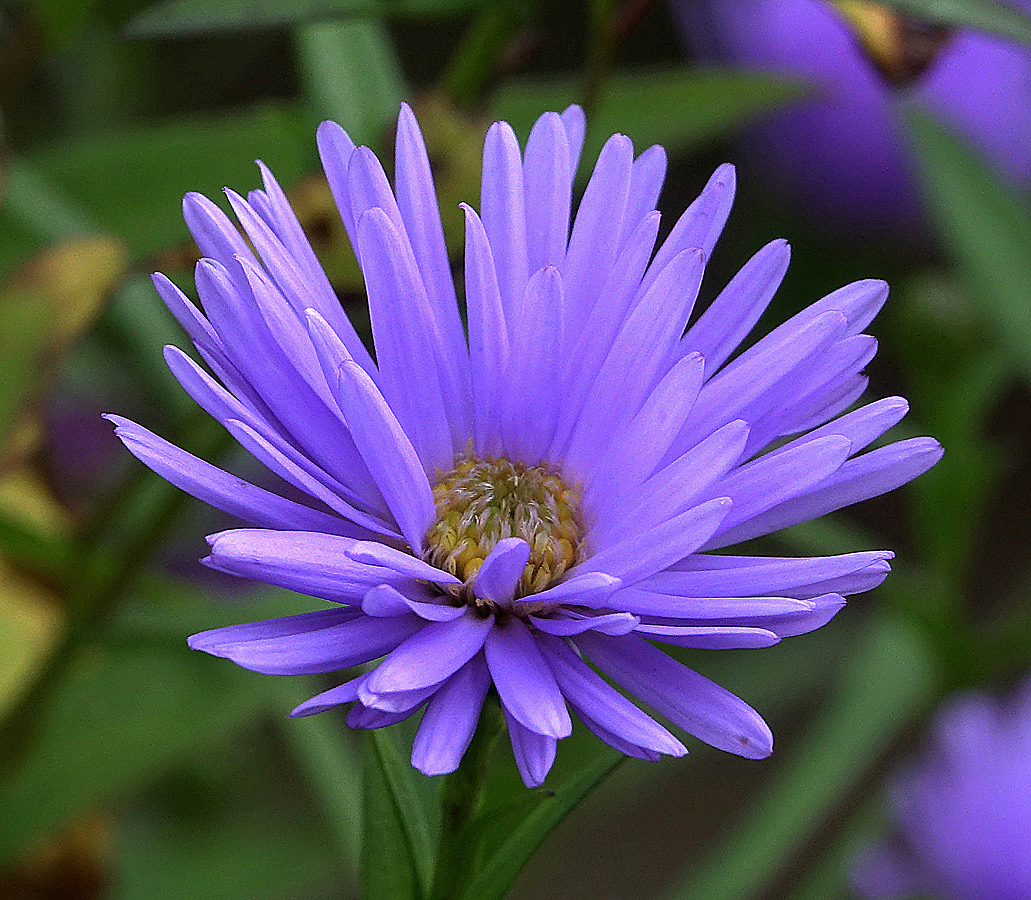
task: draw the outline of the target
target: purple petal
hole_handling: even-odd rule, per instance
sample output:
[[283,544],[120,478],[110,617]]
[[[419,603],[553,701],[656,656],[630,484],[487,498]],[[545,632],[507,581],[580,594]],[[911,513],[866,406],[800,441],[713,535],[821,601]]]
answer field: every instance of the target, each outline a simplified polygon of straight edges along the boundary
[[818,517],[837,509],[888,492],[920,475],[936,464],[943,454],[940,444],[932,438],[913,438],[871,451],[848,461],[823,484],[810,492],[781,504],[756,517],[721,534],[703,549],[712,549],[730,545]]
[[753,557],[711,555],[694,555],[677,564],[672,571],[660,573],[639,584],[639,588],[690,597],[725,597],[743,596],[747,593],[763,594],[784,592],[804,599],[811,585],[855,575],[874,568],[879,572],[895,555],[889,551],[869,551],[828,557],[798,558]]
[[692,508],[646,531],[633,533],[622,541],[615,542],[583,563],[577,572],[600,571],[621,579],[626,587],[663,569],[693,552],[710,538],[731,509],[729,498],[717,498]]
[[564,260],[569,233],[572,177],[569,146],[561,119],[557,113],[549,112],[540,117],[531,130],[524,153],[523,170],[527,236],[528,269],[532,273],[546,266],[560,266]]
[[703,626],[691,625],[671,625],[642,623],[634,631],[650,639],[678,646],[702,649],[724,650],[733,649],[757,649],[771,646],[779,642],[780,636],[765,628],[736,625]]
[[494,622],[493,617],[482,618],[473,610],[466,610],[463,616],[453,621],[434,622],[425,626],[412,637],[405,641],[379,664],[366,683],[365,688],[369,694],[377,695],[416,690],[439,683],[453,674],[479,651]]
[[[229,659],[242,667],[265,674],[280,675],[312,674],[335,671],[372,660],[392,650],[401,642],[425,626],[424,621],[413,615],[385,619],[368,617],[350,607],[330,611],[321,619],[314,618],[290,625],[290,632],[283,634],[283,619],[251,624],[245,629],[239,626],[203,632],[190,638],[189,646],[213,655]],[[303,623],[304,631],[294,630]]]
[[667,161],[665,149],[658,145],[653,145],[640,154],[633,164],[626,208],[623,219],[619,244],[620,249],[625,246],[627,241],[632,239],[641,221],[654,210],[666,175]]
[[209,536],[210,555],[203,561],[214,569],[241,577],[252,578],[302,593],[338,602],[359,603],[369,590],[381,584],[407,587],[411,582],[389,569],[358,563],[348,556],[347,552],[356,542],[352,539],[320,532],[249,529],[236,529]]
[[317,131],[317,143],[321,160],[336,206],[339,211],[348,234],[352,247],[357,249],[357,235],[355,219],[352,215],[347,176],[351,158],[356,148],[354,143],[344,130],[336,122],[326,121],[321,123]]
[[554,762],[557,745],[556,738],[540,734],[524,727],[511,713],[507,707],[503,707],[504,713],[514,757],[521,777],[526,787],[531,788],[539,787],[544,781]]
[[564,738],[570,734],[572,726],[562,695],[528,628],[517,618],[509,618],[505,624],[495,626],[488,635],[484,647],[486,660],[494,683],[507,714],[531,731],[554,738]]
[[406,586],[406,589],[422,597],[422,599],[414,599],[388,584],[379,584],[369,590],[362,599],[361,608],[367,615],[385,617],[401,615],[411,612],[430,622],[449,622],[461,617],[466,611],[465,606],[450,606],[436,601],[432,594],[422,585]]
[[491,550],[478,571],[474,585],[474,591],[476,596],[493,602],[501,606],[508,606],[511,602],[530,557],[530,547],[527,541],[513,537],[500,540]]
[[[706,258],[710,255],[729,215],[736,187],[735,167],[725,163],[717,169],[694,202],[685,210],[656,254],[642,285],[646,289],[650,288],[658,276],[677,255],[691,249],[699,249]],[[677,337],[684,332],[682,328]]]
[[529,281],[525,297],[515,321],[510,322],[511,361],[496,414],[500,418],[502,441],[507,453],[527,464],[533,465],[540,461],[553,442],[563,399],[562,386],[554,374],[563,340],[563,281],[556,268],[547,267],[535,273]]
[[576,643],[603,672],[681,728],[713,746],[749,758],[764,758],[772,752],[772,734],[760,716],[739,698],[700,675],[685,667],[645,641],[632,635],[615,638],[592,632],[577,637]]
[[604,505],[608,498],[618,494],[629,495],[636,491],[655,470],[665,456],[688,416],[701,387],[705,361],[699,354],[691,354],[677,362],[662,379],[629,424],[622,439],[614,443],[597,463],[586,492],[586,498]]
[[[602,601],[620,587],[622,583],[619,579],[602,572],[587,572],[568,576],[566,580],[546,590],[533,595],[531,601],[537,606],[541,604],[556,604],[563,602],[571,604],[604,605]],[[521,601],[515,601],[516,605]]]
[[526,223],[522,166],[517,138],[509,125],[504,122],[495,122],[486,134],[483,157],[481,200],[481,216],[484,230],[493,254],[502,306],[507,317],[516,310],[524,295],[529,274],[526,241]]
[[360,260],[365,279],[383,395],[417,451],[426,470],[449,469],[455,454],[441,385],[440,360],[444,353],[421,278],[407,241],[382,209],[372,208],[363,213],[358,224]]
[[627,137],[618,134],[610,137],[603,147],[578,209],[562,269],[566,287],[571,321],[581,321],[589,315],[599,296],[609,271],[616,259],[619,237],[628,196],[634,147]]
[[364,672],[345,683],[322,692],[297,706],[289,713],[289,717],[304,717],[322,712],[331,708],[356,701],[358,697],[358,689],[368,674]]
[[530,615],[529,620],[538,631],[557,636],[571,636],[580,634],[587,630],[597,630],[607,634],[615,635],[628,634],[640,623],[638,617],[624,612],[598,615],[589,615],[581,617],[563,616],[556,616],[545,618]]
[[459,584],[462,582],[451,574],[438,569],[409,554],[386,545],[371,541],[359,541],[347,550],[347,555],[358,562],[384,567],[402,575],[441,584]]
[[680,345],[682,353],[699,352],[707,361],[707,376],[711,377],[725,362],[756,323],[772,299],[786,272],[790,258],[790,247],[785,240],[775,240],[768,244],[752,257],[732,279],[684,336]]
[[768,615],[773,616],[789,613],[804,613],[813,610],[813,604],[803,600],[781,597],[720,597],[684,596],[650,589],[653,582],[664,577],[667,573],[662,572],[641,582],[637,586],[619,591],[608,599],[607,607],[626,611],[635,615],[654,616],[672,619],[697,620],[719,620],[749,617],[760,619]]
[[119,416],[107,415],[108,420],[116,425],[115,433],[131,453],[160,476],[201,501],[260,527],[279,529],[315,530],[340,535],[361,537],[363,532],[350,522],[307,507],[255,486],[208,463],[165,441],[141,426]]
[[737,469],[717,482],[712,489],[712,493],[730,497],[734,508],[720,526],[725,529],[746,521],[780,503],[803,494],[832,475],[840,468],[849,456],[851,445],[847,438],[837,435],[831,435],[781,453],[777,452],[760,458]]
[[476,453],[481,457],[496,455],[501,451],[500,434],[496,411],[502,401],[501,376],[507,369],[509,354],[509,339],[492,252],[480,219],[472,209],[463,204],[466,224],[465,255],[465,280],[469,335],[469,348],[473,395],[473,409]]
[[[337,364],[335,384],[331,382],[353,438],[369,471],[408,544],[417,555],[422,553],[424,536],[435,519],[433,495],[425,471],[411,442],[369,375],[356,363],[348,358]],[[324,320],[314,312],[309,323],[315,343],[324,359],[332,352],[327,346],[336,339]],[[346,352],[341,342],[336,349]]]
[[490,676],[481,653],[467,663],[439,687],[426,709],[413,742],[411,764],[426,775],[449,774],[457,768],[475,732],[483,703],[491,683]]
[[611,687],[576,654],[564,640],[544,637],[540,641],[540,647],[562,691],[579,715],[586,715],[610,733],[634,745],[670,755],[681,756],[688,752],[681,743],[662,726]]

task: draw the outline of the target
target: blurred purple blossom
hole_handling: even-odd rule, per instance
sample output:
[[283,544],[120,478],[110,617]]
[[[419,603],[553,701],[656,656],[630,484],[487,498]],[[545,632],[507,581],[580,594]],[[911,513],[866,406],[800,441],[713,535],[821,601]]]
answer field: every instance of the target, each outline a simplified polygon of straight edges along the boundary
[[365,276],[376,352],[375,362],[348,321],[274,176],[262,165],[264,190],[227,196],[251,244],[211,200],[188,194],[184,214],[203,255],[195,274],[203,312],[160,274],[154,283],[218,380],[176,347],[166,347],[166,360],[183,387],[253,455],[305,495],[304,503],[273,494],[198,459],[126,419],[111,417],[129,451],[175,485],[255,526],[212,535],[208,565],[331,601],[329,609],[195,634],[191,646],[260,672],[279,675],[328,673],[382,660],[293,710],[299,717],[348,704],[347,723],[363,729],[389,725],[423,710],[411,762],[429,775],[457,768],[491,689],[500,699],[519,771],[528,786],[542,783],[575,713],[586,727],[618,750],[648,760],[687,752],[680,740],[609,684],[599,671],[679,728],[721,749],[756,759],[772,752],[770,729],[749,705],[653,646],[652,641],[705,649],[760,648],[822,626],[844,605],[843,596],[876,587],[889,572],[887,550],[801,559],[709,554],[892,489],[932,467],[942,453],[936,440],[918,437],[863,452],[907,413],[906,401],[894,397],[845,413],[863,393],[876,340],[862,333],[887,298],[887,285],[870,279],[838,289],[738,354],[789,264],[788,245],[776,240],[757,253],[688,329],[705,264],[730,211],[736,180],[731,166],[720,167],[656,251],[665,153],[655,146],[635,157],[630,139],[616,134],[605,145],[574,217],[571,192],[586,123],[579,107],[540,117],[523,151],[506,122],[491,126],[485,144],[480,214],[466,207],[465,297],[469,336],[462,324],[424,143],[410,108],[399,115],[393,189],[375,155],[329,121],[318,130],[323,165]]
[[933,725],[928,748],[897,777],[892,791],[893,831],[890,840],[865,850],[853,868],[853,884],[859,895],[870,900],[924,896],[941,900],[1022,900],[1031,896],[1031,678],[1027,678],[1016,694],[1002,701],[982,693],[972,693],[947,703]]
[[[900,119],[898,101],[905,98],[925,107],[981,151],[1015,185],[1026,188],[1031,182],[1031,50],[994,36],[963,29],[935,32],[896,15],[890,54],[895,71],[885,75],[886,57],[867,52],[856,28],[836,4],[822,0],[670,0],[685,41],[699,59],[792,77],[814,86],[815,95],[751,128],[741,144],[743,155],[755,161],[756,169],[804,210],[818,214],[822,222],[845,232],[897,236],[923,230],[914,165]],[[851,8],[876,23],[885,12],[880,4],[852,3]],[[1017,4],[1031,11],[1030,0],[1018,0]]]

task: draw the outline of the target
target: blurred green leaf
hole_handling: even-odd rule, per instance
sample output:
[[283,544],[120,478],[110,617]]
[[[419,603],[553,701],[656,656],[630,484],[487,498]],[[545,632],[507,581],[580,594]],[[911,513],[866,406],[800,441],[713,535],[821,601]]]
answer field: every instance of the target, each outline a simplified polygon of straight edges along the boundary
[[383,129],[394,120],[405,91],[400,64],[383,23],[375,20],[350,20],[339,22],[322,22],[299,26],[294,33],[299,68],[312,109],[318,120],[332,119],[345,128],[356,143],[376,144]]
[[286,185],[299,177],[307,169],[314,152],[313,137],[305,117],[290,107],[264,106],[224,116],[199,118],[167,124],[142,125],[52,145],[24,160],[68,199],[104,228],[125,236],[134,255],[152,254],[186,238],[181,211],[182,194],[194,190],[216,198],[227,183],[244,193],[261,182],[253,160],[263,158]]
[[178,760],[127,803],[114,823],[114,849],[109,900],[168,900],[172,898],[202,898],[206,900],[264,900],[318,896],[344,896],[341,887],[354,880],[340,864],[318,815],[313,814],[312,799],[266,728],[244,728],[220,745],[219,752],[196,753]]
[[[583,158],[593,159],[609,135],[618,131],[631,137],[640,149],[658,142],[673,151],[712,141],[730,134],[756,117],[802,96],[805,88],[797,83],[768,75],[729,70],[688,70],[678,68],[646,72],[615,74],[605,82],[605,90],[589,123]],[[499,90],[492,104],[493,116],[509,121],[524,140],[537,116],[547,110],[561,110],[577,99],[580,83],[571,79],[507,81]]]
[[97,4],[97,0],[32,0],[31,5],[33,12],[43,26],[44,35],[50,43],[62,43],[71,39],[85,23]]
[[994,170],[927,113],[909,105],[905,112],[928,203],[945,245],[983,299],[982,313],[1025,376],[1031,376],[1031,317],[1028,304],[1031,297],[1031,213]]
[[119,242],[110,237],[97,236],[71,240],[52,246],[34,257],[0,287],[0,444],[8,439],[19,415],[30,399],[39,397],[49,384],[63,353],[94,319],[103,301],[123,276],[125,269],[124,249]]
[[731,834],[721,835],[703,862],[686,876],[670,896],[679,900],[740,900],[762,896],[792,856],[814,835],[833,812],[843,812],[843,806],[901,731],[909,727],[939,693],[938,674],[925,646],[911,631],[888,619],[879,619],[861,643],[838,691],[831,697],[825,711],[801,739]]
[[474,10],[483,0],[295,0],[287,4],[279,0],[163,0],[152,5],[132,20],[125,30],[127,37],[149,38],[275,28],[336,18],[362,16],[426,17],[454,15]]
[[365,797],[361,877],[364,900],[416,900],[428,894],[433,864],[433,849],[426,815],[413,781],[417,774],[398,752],[393,731],[376,729],[366,732],[363,774]]
[[[543,788],[531,791],[510,778],[489,780],[482,811],[466,829],[466,840],[475,842],[477,861],[474,866],[475,873],[462,895],[462,900],[501,900],[508,892],[520,871],[535,851],[554,829],[590,791],[604,780],[626,757],[600,742],[583,727],[578,727],[571,738],[563,742],[562,759],[552,770]],[[503,739],[497,752],[510,756],[511,751]]]
[[1031,17],[1017,5],[999,0],[890,0],[891,5],[911,15],[937,23],[970,27],[992,33],[1031,45]]
[[256,711],[278,703],[278,692],[272,680],[187,649],[185,637],[198,630],[310,609],[300,598],[270,592],[244,604],[211,603],[195,589],[158,581],[139,597],[146,602],[145,612],[119,626],[111,626],[103,637],[80,645],[61,682],[39,708],[31,749],[19,757],[0,782],[0,867],[26,844],[64,823],[81,810],[122,795],[182,755],[211,746]]

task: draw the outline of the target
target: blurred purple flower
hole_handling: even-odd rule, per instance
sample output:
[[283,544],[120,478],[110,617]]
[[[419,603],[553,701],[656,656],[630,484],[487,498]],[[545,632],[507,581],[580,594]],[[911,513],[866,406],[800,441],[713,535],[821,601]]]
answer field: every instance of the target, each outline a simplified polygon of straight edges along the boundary
[[[854,13],[889,32],[878,39],[879,52],[867,53],[858,32],[840,8],[823,0],[672,0],[672,8],[687,44],[703,59],[796,78],[815,85],[816,95],[750,129],[742,149],[755,158],[757,167],[793,200],[843,231],[901,235],[921,225],[915,168],[899,118],[898,101],[905,97],[925,107],[975,146],[1017,186],[1031,185],[1031,51],[1003,39],[966,29],[930,31],[891,13],[876,3],[850,3]],[[1016,4],[1031,11],[1030,0],[1017,0]]]
[[523,153],[507,123],[494,124],[486,137],[480,215],[466,207],[465,292],[468,339],[460,317],[425,148],[414,115],[404,106],[398,122],[394,190],[374,155],[329,121],[318,130],[323,164],[365,276],[377,357],[374,363],[343,312],[279,186],[263,165],[264,191],[227,195],[258,256],[219,209],[200,195],[187,195],[184,214],[204,256],[195,273],[204,315],[162,275],[154,283],[219,381],[173,346],[165,357],[182,386],[257,458],[312,499],[303,505],[254,487],[116,416],[117,434],[140,460],[182,489],[257,526],[210,537],[209,566],[336,602],[331,609],[195,634],[189,645],[260,672],[282,675],[339,671],[384,657],[375,667],[297,707],[298,717],[347,703],[352,727],[388,726],[425,707],[411,761],[428,775],[452,771],[465,752],[491,684],[500,698],[519,770],[528,786],[541,784],[571,723],[567,702],[586,727],[615,748],[643,759],[687,752],[679,740],[596,674],[595,668],[682,729],[717,747],[755,759],[772,752],[770,729],[746,703],[667,656],[650,642],[711,649],[762,647],[824,625],[844,603],[843,595],[868,590],[886,578],[891,552],[867,552],[820,559],[762,558],[706,554],[890,490],[933,466],[942,449],[930,438],[910,439],[856,456],[906,414],[902,398],[877,402],[835,419],[861,395],[876,341],[860,333],[884,303],[888,288],[880,281],[855,282],[814,304],[728,363],[771,299],[789,262],[787,243],[777,240],[758,252],[685,334],[708,255],[728,215],[734,191],[734,169],[721,166],[657,251],[657,199],[665,173],[665,153],[654,146],[635,159],[630,140],[615,134],[604,147],[570,230],[572,183],[585,130],[578,107],[540,117]]
[[971,693],[946,705],[933,727],[929,748],[897,778],[892,794],[895,832],[892,841],[869,848],[857,861],[853,871],[853,883],[860,896],[874,900],[926,896],[946,900],[1022,900],[1031,896],[1031,678],[1005,703],[981,693]]

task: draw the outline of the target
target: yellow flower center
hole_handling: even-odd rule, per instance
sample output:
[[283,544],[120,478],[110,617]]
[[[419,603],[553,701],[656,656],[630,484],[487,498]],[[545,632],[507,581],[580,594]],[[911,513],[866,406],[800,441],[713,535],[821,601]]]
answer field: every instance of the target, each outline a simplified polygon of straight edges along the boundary
[[520,597],[539,592],[553,584],[578,560],[584,531],[579,514],[580,498],[578,492],[564,483],[557,470],[542,465],[530,466],[504,459],[462,458],[452,471],[445,474],[433,489],[437,518],[427,535],[426,560],[463,580],[464,596],[470,596],[472,584],[485,559],[500,540],[517,536],[528,543],[531,553],[515,594]]

